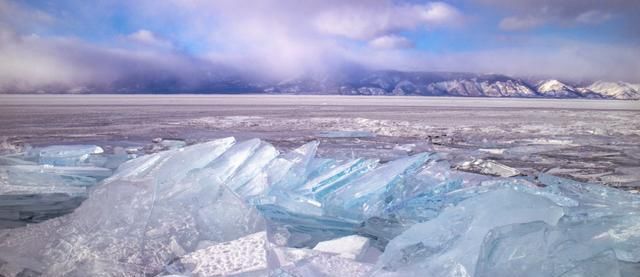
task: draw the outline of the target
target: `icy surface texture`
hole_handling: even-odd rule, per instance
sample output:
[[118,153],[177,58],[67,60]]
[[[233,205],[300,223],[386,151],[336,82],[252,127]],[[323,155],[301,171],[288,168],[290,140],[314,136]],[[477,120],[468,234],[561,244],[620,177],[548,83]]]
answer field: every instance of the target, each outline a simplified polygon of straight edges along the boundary
[[[0,275],[40,274],[50,276],[216,276],[220,275],[239,276],[637,276],[640,272],[640,197],[617,189],[572,181],[545,174],[502,178],[454,170],[450,163],[436,153],[419,153],[388,162],[357,158],[345,159],[317,158],[318,142],[313,141],[283,153],[264,141],[254,139],[237,142],[233,137],[187,146],[177,145],[167,150],[133,159],[120,165],[114,174],[93,187],[86,201],[71,214],[0,233]],[[36,165],[10,157],[1,161],[23,167]]]
[[165,272],[171,274],[186,274],[190,276],[216,276],[255,273],[260,273],[265,274],[268,269],[267,258],[267,237],[265,232],[260,232],[228,242],[218,243],[208,247],[190,253],[174,261],[166,267]]
[[93,145],[60,145],[37,148],[31,148],[24,152],[0,156],[0,228],[23,226],[27,223],[37,222],[71,212],[76,208],[87,195],[87,189],[112,174],[112,170],[130,157],[125,153],[119,153],[105,154],[101,147]]
[[464,200],[457,205],[446,209],[435,219],[414,225],[389,243],[381,259],[381,264],[385,269],[396,270],[400,272],[422,272],[430,276],[453,276],[459,272],[463,272],[473,277],[473,272],[482,241],[487,232],[496,227],[516,223],[522,223],[541,220],[554,225],[563,214],[562,208],[555,205],[547,199],[508,189],[500,189]]
[[218,158],[245,150],[245,144],[236,144],[232,137],[142,157],[123,164],[115,174],[94,189],[87,200],[71,214],[18,230],[6,233],[0,245],[0,258],[14,266],[37,271],[51,276],[141,275],[158,273],[168,261],[197,249],[199,245],[227,241],[264,229],[263,220],[254,209],[246,204],[224,185],[225,179],[234,174],[233,170],[212,171],[210,167],[216,166]]

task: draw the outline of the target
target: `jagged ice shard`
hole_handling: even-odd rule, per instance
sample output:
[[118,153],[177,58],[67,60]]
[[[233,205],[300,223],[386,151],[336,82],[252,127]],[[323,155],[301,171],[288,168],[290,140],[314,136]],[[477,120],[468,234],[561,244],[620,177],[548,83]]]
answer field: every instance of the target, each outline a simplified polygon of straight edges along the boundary
[[[405,276],[639,276],[640,269],[640,197],[617,189],[577,182],[543,174],[533,178],[523,176],[503,178],[458,171],[436,153],[421,153],[384,163],[374,159],[336,159],[315,157],[319,142],[313,141],[282,154],[269,143],[256,139],[238,142],[232,137],[188,146],[176,145],[168,150],[131,159],[119,165],[113,174],[96,146],[56,146],[0,158],[0,206],[10,205],[17,199],[6,198],[26,187],[33,197],[47,195],[48,191],[60,190],[69,195],[82,195],[84,202],[71,213],[22,227],[0,230],[0,274],[4,276]],[[112,157],[122,162],[128,157]]]

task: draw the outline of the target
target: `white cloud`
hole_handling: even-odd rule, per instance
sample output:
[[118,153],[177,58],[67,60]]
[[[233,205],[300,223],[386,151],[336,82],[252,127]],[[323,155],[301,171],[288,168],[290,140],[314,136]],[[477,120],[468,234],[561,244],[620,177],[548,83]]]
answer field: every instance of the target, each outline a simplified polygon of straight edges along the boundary
[[314,20],[315,27],[321,32],[353,39],[368,39],[402,30],[408,30],[423,27],[432,28],[437,26],[458,24],[462,19],[461,13],[454,7],[448,4],[441,2],[431,2],[424,4],[404,4],[384,3],[384,5],[375,5],[371,6],[361,5],[340,5],[334,8],[328,9],[319,13]]
[[530,16],[525,16],[523,17],[508,17],[501,20],[499,24],[499,28],[503,30],[510,31],[515,31],[526,30],[534,28],[542,25],[546,22],[542,18],[538,17]]
[[596,10],[591,10],[580,14],[576,17],[576,22],[586,24],[598,24],[607,21],[613,16],[609,13]]
[[0,61],[0,92],[36,92],[40,90],[59,91],[68,91],[77,87],[90,86],[95,88],[118,89],[114,84],[128,86],[139,84],[143,86],[155,82],[161,82],[167,80],[175,80],[180,86],[187,87],[203,81],[203,75],[206,71],[207,67],[220,69],[211,64],[168,51],[139,51],[95,46],[77,39],[60,37],[54,38],[43,38],[36,36],[21,36],[9,30],[0,28]]
[[55,18],[45,12],[35,9],[28,9],[24,7],[17,1],[13,2],[8,0],[0,0],[0,27],[5,28],[9,28],[13,30],[18,30],[24,32],[31,32],[40,30],[43,26],[55,23]]
[[145,29],[141,29],[137,31],[128,35],[127,38],[132,41],[138,43],[145,45],[154,47],[167,48],[171,48],[172,46],[171,42],[159,38],[152,32]]
[[391,49],[406,48],[410,48],[414,47],[414,43],[408,39],[404,37],[395,35],[386,35],[373,39],[368,44],[374,48],[381,49]]

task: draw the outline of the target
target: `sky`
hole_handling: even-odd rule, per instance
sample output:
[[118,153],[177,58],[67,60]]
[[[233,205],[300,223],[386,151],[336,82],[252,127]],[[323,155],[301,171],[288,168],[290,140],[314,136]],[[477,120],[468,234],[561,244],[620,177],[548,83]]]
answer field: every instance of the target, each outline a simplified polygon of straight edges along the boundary
[[306,74],[322,74],[355,65],[374,70],[443,71],[494,73],[525,77],[551,77],[575,81],[598,80],[640,82],[640,0],[453,0],[449,1],[333,0],[95,0],[0,0],[0,89],[35,90],[45,87],[79,87],[95,84],[112,84],[135,79],[152,80],[159,76],[170,77],[185,83],[197,83],[203,78],[235,72],[272,79],[294,78]]

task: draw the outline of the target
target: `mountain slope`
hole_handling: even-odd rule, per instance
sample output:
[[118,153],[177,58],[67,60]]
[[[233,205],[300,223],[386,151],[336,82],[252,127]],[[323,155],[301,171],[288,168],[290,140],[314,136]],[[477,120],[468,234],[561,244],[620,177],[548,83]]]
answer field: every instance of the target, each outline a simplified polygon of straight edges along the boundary
[[267,93],[319,94],[376,95],[406,95],[429,96],[503,97],[580,98],[603,99],[640,99],[639,85],[635,85],[622,82],[605,82],[599,81],[587,87],[579,87],[554,79],[538,81],[536,85],[520,79],[498,74],[482,74],[439,72],[410,72],[388,71],[358,71],[336,76],[324,76],[320,78],[312,78],[308,77],[292,79],[262,88]]
[[554,79],[550,80],[547,80],[539,83],[537,87],[537,91],[540,95],[548,97],[563,98],[569,98],[580,97],[581,93],[574,87],[566,84]]
[[325,78],[321,81],[305,79],[292,80],[264,89],[271,93],[298,93],[319,92],[335,94],[358,95],[409,95],[432,96],[464,96],[487,97],[540,97],[533,88],[521,80],[502,75],[488,74],[483,75],[466,73],[413,72],[383,71],[365,72],[359,72],[349,75]]
[[598,81],[586,88],[592,91],[606,97],[616,99],[640,99],[640,85],[636,85],[623,82],[610,82]]

